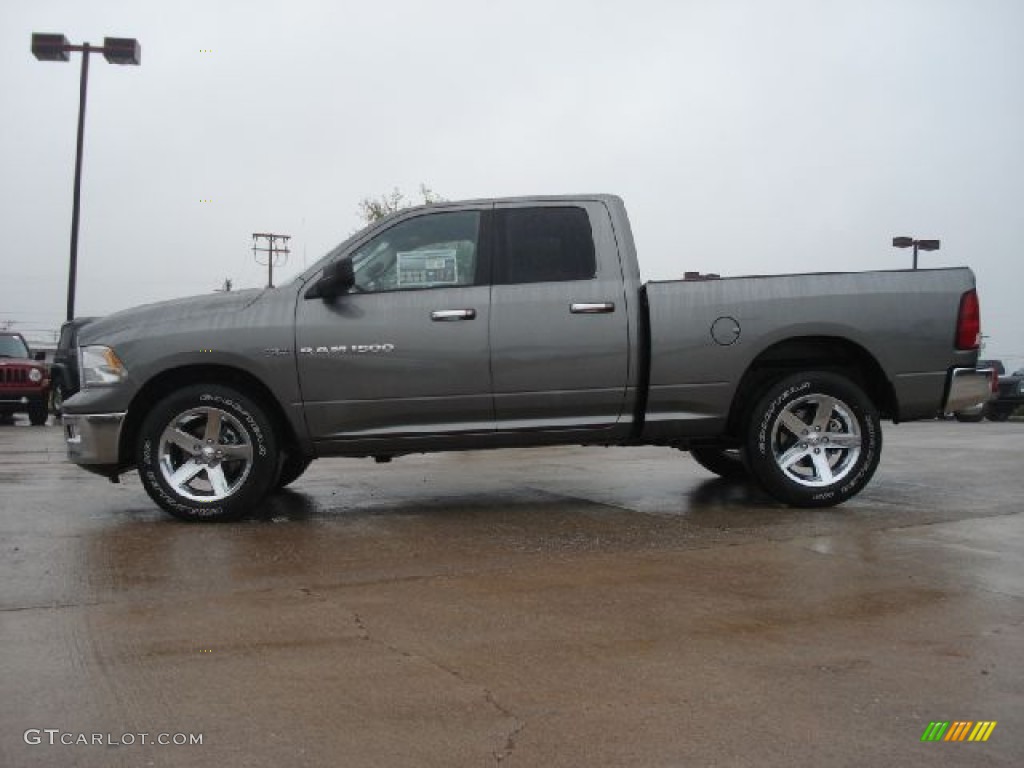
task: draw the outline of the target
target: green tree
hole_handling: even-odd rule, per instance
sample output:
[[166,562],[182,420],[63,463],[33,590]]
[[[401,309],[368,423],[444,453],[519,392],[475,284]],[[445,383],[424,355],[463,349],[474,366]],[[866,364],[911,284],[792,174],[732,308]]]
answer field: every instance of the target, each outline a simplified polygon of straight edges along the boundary
[[421,182],[419,190],[423,202],[410,201],[400,189],[396,187],[389,193],[376,196],[363,198],[358,205],[358,211],[361,218],[369,225],[397,211],[420,204],[429,206],[446,200]]

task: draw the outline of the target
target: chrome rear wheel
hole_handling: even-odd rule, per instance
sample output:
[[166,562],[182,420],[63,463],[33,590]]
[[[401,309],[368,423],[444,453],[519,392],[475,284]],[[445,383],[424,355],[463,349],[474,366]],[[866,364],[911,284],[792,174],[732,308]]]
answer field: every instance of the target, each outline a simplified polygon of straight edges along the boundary
[[826,487],[846,478],[856,466],[862,447],[862,437],[859,421],[854,417],[852,408],[840,399],[822,394],[814,394],[799,398],[786,405],[776,418],[772,426],[772,454],[779,469],[795,483],[810,488]]
[[832,372],[814,371],[788,376],[769,386],[753,409],[746,440],[744,456],[751,473],[769,493],[785,503],[802,507],[832,506],[852,498],[869,482],[877,467],[881,451],[882,435],[877,408],[866,394],[849,378]]

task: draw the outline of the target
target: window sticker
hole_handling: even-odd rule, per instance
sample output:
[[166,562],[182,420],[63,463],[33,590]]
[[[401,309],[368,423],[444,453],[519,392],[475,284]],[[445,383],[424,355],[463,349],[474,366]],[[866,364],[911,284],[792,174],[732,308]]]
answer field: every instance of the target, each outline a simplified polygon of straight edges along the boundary
[[418,287],[440,285],[458,285],[457,264],[457,249],[433,249],[397,253],[398,273],[398,287]]

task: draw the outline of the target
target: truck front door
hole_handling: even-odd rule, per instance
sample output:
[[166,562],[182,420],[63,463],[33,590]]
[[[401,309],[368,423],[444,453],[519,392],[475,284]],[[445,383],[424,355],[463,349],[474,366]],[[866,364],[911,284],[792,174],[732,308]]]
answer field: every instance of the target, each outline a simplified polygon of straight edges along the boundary
[[490,304],[484,229],[485,212],[477,208],[423,213],[400,221],[351,252],[356,284],[350,292],[333,300],[299,299],[296,322],[296,341],[300,382],[308,427],[315,442],[333,442],[375,438],[494,431],[488,335]]

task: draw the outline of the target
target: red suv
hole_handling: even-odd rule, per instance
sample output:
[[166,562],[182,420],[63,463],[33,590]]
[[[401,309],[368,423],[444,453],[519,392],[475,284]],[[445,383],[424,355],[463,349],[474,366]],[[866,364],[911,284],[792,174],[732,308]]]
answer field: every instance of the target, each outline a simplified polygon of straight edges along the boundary
[[44,425],[47,419],[50,383],[47,367],[42,361],[43,355],[39,352],[34,359],[23,337],[19,333],[0,332],[0,418],[4,418],[18,412],[27,412],[32,425]]

